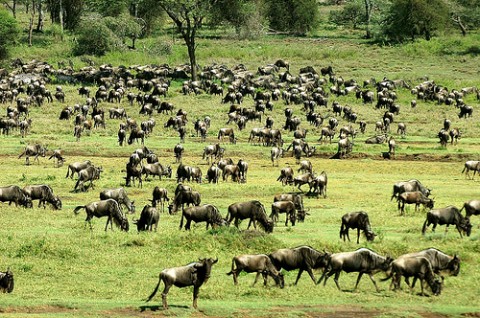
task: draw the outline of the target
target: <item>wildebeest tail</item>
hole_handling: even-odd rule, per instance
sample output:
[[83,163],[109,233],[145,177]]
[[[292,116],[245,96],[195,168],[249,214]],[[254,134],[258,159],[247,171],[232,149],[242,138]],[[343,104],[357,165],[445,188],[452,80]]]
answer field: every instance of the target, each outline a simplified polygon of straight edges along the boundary
[[235,258],[233,258],[232,261],[231,267],[231,271],[225,274],[228,275],[232,275],[234,273],[235,267],[234,269],[235,262]]
[[20,158],[27,153],[25,152],[27,151],[25,151],[21,153],[18,158]]
[[78,214],[81,209],[85,208],[85,206],[78,206],[74,209],[74,213],[77,214]]
[[422,229],[422,235],[425,235],[428,221],[428,216],[427,214],[427,218],[424,223]]
[[151,295],[147,298],[146,302],[149,302],[156,294],[158,290],[159,286],[161,282],[161,280],[162,274],[160,273],[158,282],[154,290]]
[[345,224],[342,219],[342,222],[339,235],[340,235],[340,239],[342,238],[345,230]]

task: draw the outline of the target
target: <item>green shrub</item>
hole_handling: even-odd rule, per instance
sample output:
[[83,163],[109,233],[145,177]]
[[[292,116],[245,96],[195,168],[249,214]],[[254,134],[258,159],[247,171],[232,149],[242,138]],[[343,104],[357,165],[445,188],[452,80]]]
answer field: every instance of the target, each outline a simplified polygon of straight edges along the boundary
[[3,59],[7,57],[8,51],[9,46],[16,42],[20,34],[20,30],[18,26],[17,21],[12,17],[9,14],[6,10],[0,8],[0,59]]
[[100,56],[105,54],[106,52],[111,51],[121,44],[115,34],[107,27],[100,17],[92,16],[82,21],[78,29],[76,41],[73,50],[74,55],[84,55],[84,54]]

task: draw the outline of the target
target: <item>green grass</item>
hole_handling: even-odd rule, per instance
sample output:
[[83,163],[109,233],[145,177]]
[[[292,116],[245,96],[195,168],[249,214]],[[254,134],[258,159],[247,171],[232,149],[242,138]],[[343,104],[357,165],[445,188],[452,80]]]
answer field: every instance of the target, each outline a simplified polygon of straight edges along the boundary
[[[0,311],[4,317],[20,317],[28,314],[35,317],[150,316],[219,316],[226,317],[251,316],[313,316],[336,312],[351,316],[361,312],[380,317],[418,317],[427,312],[451,316],[480,312],[477,282],[480,278],[478,259],[480,251],[478,217],[471,218],[474,225],[472,237],[460,239],[454,227],[445,236],[443,227],[420,235],[426,212],[407,207],[405,218],[398,215],[396,202],[390,201],[392,183],[416,177],[433,190],[436,208],[451,205],[461,206],[466,200],[478,198],[477,181],[468,179],[460,173],[465,160],[477,160],[480,147],[477,101],[474,96],[466,96],[466,103],[475,107],[473,118],[459,120],[455,107],[420,102],[415,110],[408,106],[412,97],[407,89],[397,89],[401,111],[392,127],[392,135],[397,139],[397,159],[389,161],[380,160],[380,153],[387,150],[387,145],[366,145],[363,140],[375,134],[374,125],[385,112],[357,101],[353,95],[330,99],[352,107],[367,124],[367,134],[357,136],[352,157],[346,160],[328,160],[336,151],[336,143],[318,144],[319,129],[308,126],[300,105],[291,106],[309,130],[306,141],[317,147],[317,154],[311,159],[315,172],[326,171],[329,179],[327,198],[305,199],[305,206],[311,210],[307,220],[292,227],[283,226],[283,215],[271,236],[246,231],[246,221],[241,224],[241,231],[232,228],[205,231],[204,225],[195,226],[191,232],[178,231],[180,215],[162,214],[158,233],[136,233],[132,225],[130,233],[103,231],[105,219],[95,219],[93,232],[84,226],[84,214],[74,215],[73,208],[97,200],[100,189],[124,186],[122,169],[137,144],[120,148],[115,141],[120,120],[107,120],[107,128],[95,130],[75,142],[72,122],[57,120],[63,106],[85,102],[77,93],[77,87],[61,84],[68,95],[65,105],[55,102],[40,107],[31,106],[32,130],[24,140],[16,130],[9,136],[0,136],[1,185],[49,183],[63,201],[63,210],[24,209],[0,203],[0,270],[10,267],[16,276],[14,293],[1,295]],[[327,36],[319,34],[309,38],[270,37],[252,41],[236,41],[229,38],[199,39],[198,55],[200,64],[223,63],[230,67],[242,62],[254,73],[257,67],[284,57],[289,60],[295,75],[302,66],[313,65],[316,69],[331,64],[337,74],[361,82],[372,77],[404,78],[415,85],[425,76],[450,89],[478,85],[479,54],[470,54],[478,41],[478,33],[464,38],[445,37],[428,42],[420,41],[403,46],[383,47],[371,45],[351,34],[326,31]],[[304,244],[332,252],[351,251],[363,245],[393,257],[432,246],[451,254],[458,253],[462,259],[462,269],[459,277],[446,277],[443,293],[438,297],[421,297],[404,291],[394,292],[388,290],[388,283],[379,283],[382,291],[377,294],[368,278],[363,278],[357,292],[339,292],[331,279],[326,286],[314,286],[307,274],[301,279],[298,286],[292,286],[297,272],[286,273],[286,288],[251,286],[255,275],[241,275],[239,286],[234,286],[231,278],[224,274],[230,270],[232,256],[245,253],[268,253],[279,248],[292,247]],[[251,129],[264,124],[257,122],[247,124],[247,129],[238,133],[239,141],[236,145],[225,144],[227,158],[248,160],[249,168],[248,183],[190,184],[202,194],[202,202],[215,204],[225,216],[229,204],[257,198],[269,209],[274,194],[296,190],[276,182],[280,168],[288,165],[297,168],[295,160],[288,155],[281,159],[278,167],[272,167],[269,156],[270,148],[246,143]],[[216,142],[218,129],[224,127],[229,106],[220,103],[220,97],[181,95],[181,82],[173,82],[167,99],[188,112],[189,121],[184,163],[201,167],[204,175],[209,165],[201,158],[204,146]],[[209,282],[201,289],[198,312],[190,308],[192,289],[171,288],[168,299],[172,309],[168,311],[156,310],[161,301],[160,294],[150,303],[143,302],[153,289],[162,268],[183,265],[198,257],[219,257]],[[45,157],[30,166],[24,166],[24,158],[17,159],[25,145],[37,142],[47,145],[49,150],[62,148],[68,163],[90,159],[94,164],[103,166],[104,171],[94,190],[83,193],[72,193],[75,180],[65,179],[66,167],[56,168]],[[139,51],[115,53],[94,59],[97,65],[104,63],[119,65],[168,63],[173,66],[186,62],[185,49],[181,41],[167,36],[139,41]],[[374,231],[379,235],[373,243],[342,242],[339,238],[340,217],[345,213],[360,210],[368,212]],[[18,46],[12,54],[27,61],[33,58],[53,63],[69,58],[69,36],[60,44],[46,35],[37,35],[35,47]],[[157,125],[145,144],[157,153],[162,163],[171,165],[176,171],[172,149],[178,141],[177,132],[162,127],[168,116],[154,113]],[[149,201],[154,185],[165,187],[172,193],[177,185],[174,179],[145,181],[143,188],[127,188],[129,196],[136,201],[137,213]],[[464,133],[460,143],[441,148],[436,136],[445,117]],[[207,115],[213,119],[206,143],[195,137],[192,122]],[[283,102],[278,101],[272,114],[277,128],[284,124]],[[345,289],[352,289],[357,275],[341,273],[340,284]],[[121,104],[137,122],[148,119],[138,114],[139,107]],[[406,139],[396,135],[396,121],[408,124]],[[163,54],[161,43],[171,44],[171,54]],[[76,69],[84,65],[81,58],[73,58]],[[253,107],[253,102],[248,97],[242,107]],[[291,133],[283,132],[287,144],[293,138]],[[104,110],[118,105],[102,103]],[[331,110],[319,109],[326,117]],[[57,82],[47,86],[54,91]]]

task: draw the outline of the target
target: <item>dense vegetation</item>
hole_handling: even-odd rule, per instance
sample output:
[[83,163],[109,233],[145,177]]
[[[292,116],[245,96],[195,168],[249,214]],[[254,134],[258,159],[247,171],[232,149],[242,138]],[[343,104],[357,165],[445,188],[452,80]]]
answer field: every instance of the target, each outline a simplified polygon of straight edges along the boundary
[[[15,275],[15,289],[12,294],[1,294],[0,312],[6,317],[33,315],[37,317],[146,316],[156,315],[193,316],[277,316],[354,315],[412,317],[427,315],[478,315],[479,250],[479,217],[472,217],[472,236],[461,239],[453,227],[445,235],[443,227],[422,237],[421,229],[426,212],[407,208],[407,216],[400,218],[395,201],[390,201],[393,182],[416,178],[432,189],[436,207],[451,205],[462,206],[463,202],[477,197],[477,179],[471,180],[460,174],[465,160],[478,160],[480,145],[477,101],[474,94],[465,96],[465,102],[474,107],[473,118],[459,120],[456,107],[420,101],[415,109],[410,109],[410,89],[397,89],[401,110],[396,120],[407,124],[407,137],[401,138],[396,133],[395,121],[391,134],[398,140],[395,160],[382,160],[379,152],[386,151],[386,145],[366,145],[363,140],[375,134],[374,124],[385,111],[363,104],[352,95],[332,97],[328,109],[318,109],[323,115],[331,114],[331,101],[336,99],[343,105],[350,105],[367,124],[367,133],[357,137],[352,155],[346,160],[328,160],[336,151],[336,144],[318,144],[319,130],[308,125],[300,105],[294,105],[294,114],[302,118],[302,127],[310,129],[306,140],[317,147],[317,154],[310,159],[316,172],[327,171],[329,179],[328,197],[305,199],[305,206],[311,210],[306,222],[286,228],[281,221],[270,235],[246,230],[244,221],[239,232],[232,227],[206,231],[201,223],[188,233],[178,230],[180,215],[162,214],[158,233],[136,233],[132,225],[130,232],[103,231],[105,219],[95,219],[93,232],[84,226],[84,214],[73,215],[74,207],[97,200],[100,189],[119,187],[125,185],[123,169],[128,157],[139,145],[118,147],[116,134],[120,120],[107,120],[107,129],[97,129],[75,142],[72,122],[58,120],[61,108],[86,101],[76,93],[79,86],[58,82],[52,75],[51,92],[60,84],[66,93],[66,104],[55,102],[31,108],[32,129],[25,139],[16,131],[0,138],[2,174],[1,185],[50,184],[63,201],[63,210],[26,209],[0,204],[1,230],[0,271],[10,267]],[[413,86],[427,79],[452,89],[478,85],[478,33],[472,32],[465,37],[447,35],[427,41],[420,40],[401,46],[374,46],[362,38],[364,31],[337,28],[312,31],[312,37],[295,38],[282,35],[263,37],[256,40],[234,41],[235,29],[208,29],[209,37],[198,38],[198,63],[203,66],[219,63],[232,67],[242,62],[253,73],[260,66],[285,58],[290,62],[292,75],[309,64],[318,69],[331,64],[338,76],[362,82],[371,78],[404,79]],[[443,293],[437,297],[420,297],[407,291],[391,292],[387,283],[378,282],[382,292],[377,293],[368,278],[364,276],[356,293],[338,291],[332,280],[325,286],[314,286],[306,273],[297,286],[291,286],[297,273],[286,273],[287,288],[252,286],[254,275],[241,275],[239,287],[227,276],[233,256],[244,253],[268,253],[277,249],[303,244],[331,252],[349,251],[364,245],[384,255],[396,256],[432,246],[451,254],[458,253],[463,261],[460,276],[446,278]],[[28,61],[34,58],[47,61],[55,67],[70,60],[75,70],[92,63],[96,67],[104,63],[119,65],[167,64],[174,66],[188,62],[188,56],[181,40],[168,33],[138,40],[136,51],[112,51],[100,57],[70,55],[73,44],[68,34],[62,39],[54,25],[45,22],[44,33],[34,34],[32,48],[21,44],[12,48],[11,56]],[[250,129],[264,124],[255,121],[239,134],[236,146],[225,144],[227,158],[248,160],[250,167],[247,183],[190,184],[202,194],[202,202],[216,204],[223,216],[231,203],[253,199],[261,200],[268,210],[274,194],[296,190],[275,181],[282,166],[298,167],[289,155],[280,160],[280,167],[272,167],[269,156],[270,148],[247,144]],[[222,104],[218,96],[181,94],[182,81],[173,81],[166,99],[189,113],[184,162],[206,171],[208,164],[201,158],[203,147],[216,141],[217,130],[225,125],[229,104]],[[172,288],[169,294],[170,311],[155,311],[162,300],[160,294],[149,304],[143,302],[153,289],[161,269],[185,264],[200,257],[219,257],[209,282],[201,288],[199,303],[200,313],[191,309],[191,289]],[[90,159],[105,170],[95,189],[84,193],[72,193],[75,180],[65,179],[66,165],[57,168],[46,158],[26,167],[23,158],[17,158],[26,145],[40,142],[50,150],[63,148],[67,163]],[[340,217],[345,213],[360,210],[368,212],[373,229],[379,235],[373,243],[343,243],[339,238]],[[154,113],[157,125],[145,144],[158,154],[161,162],[175,167],[172,149],[179,140],[176,132],[162,127],[168,116]],[[147,204],[154,186],[166,187],[172,194],[177,182],[173,179],[144,182],[144,188],[127,188],[129,196],[136,201],[137,211]],[[458,144],[440,148],[437,135],[445,117],[464,133]],[[212,126],[204,144],[194,134],[192,122],[207,115],[212,118]],[[277,128],[284,124],[283,101],[277,101],[272,114]],[[120,106],[126,108],[129,115],[140,121],[148,118],[138,114],[139,107],[123,100]],[[341,273],[340,282],[343,289],[352,289],[357,275]],[[26,14],[18,16],[22,28],[27,26]],[[252,107],[254,101],[246,97],[244,107]],[[287,143],[293,139],[292,134],[285,133]],[[116,104],[101,103],[106,110]],[[0,106],[4,114],[8,104]]]

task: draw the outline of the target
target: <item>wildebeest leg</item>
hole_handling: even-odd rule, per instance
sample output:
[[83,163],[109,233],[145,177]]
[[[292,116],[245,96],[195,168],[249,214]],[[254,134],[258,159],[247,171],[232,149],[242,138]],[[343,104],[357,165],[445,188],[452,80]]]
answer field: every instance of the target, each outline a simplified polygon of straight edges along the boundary
[[[105,232],[106,230],[107,232],[108,226],[109,223],[113,223],[111,217],[112,216],[108,216],[105,228]],[[111,228],[113,231],[113,224]]]
[[191,228],[191,224],[192,220],[190,219],[188,219],[185,226],[185,230],[190,230]]
[[[381,292],[380,291],[373,276],[373,274],[369,273],[371,274],[368,274],[375,287],[377,292]],[[360,279],[360,274],[357,282],[357,286]]]
[[194,286],[193,297],[193,306],[196,310],[197,308],[197,302],[199,291],[200,286]]
[[167,295],[171,286],[171,285],[164,282],[165,284],[164,291],[163,289],[162,296],[162,304],[164,309],[168,309],[169,308],[167,302]]
[[[463,236],[460,228],[458,224],[457,223],[456,228],[459,233],[461,238],[463,238]],[[447,232],[448,225],[447,225],[445,233],[446,232]]]
[[[341,291],[341,289],[338,282],[338,279],[340,275],[341,271],[337,271],[335,274],[334,281],[338,289]],[[333,272],[330,274],[329,274],[325,280],[326,283],[327,278],[333,274]],[[357,285],[359,280],[360,279],[357,279]],[[359,278],[361,277],[359,274]]]
[[[256,276],[254,281],[252,285],[252,287],[256,285],[255,284],[257,283],[259,277],[262,273],[260,271],[256,273]],[[266,285],[266,281],[265,279],[264,285]]]

